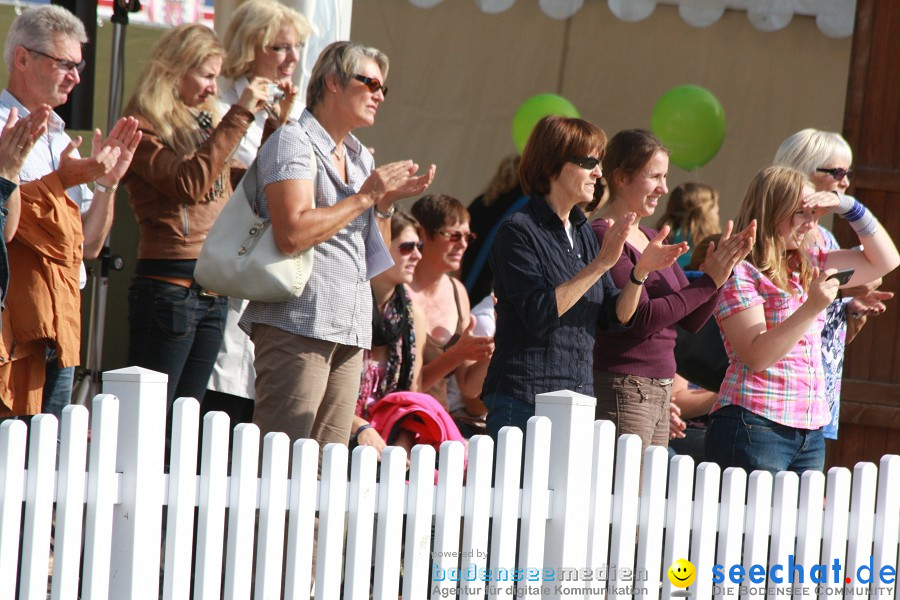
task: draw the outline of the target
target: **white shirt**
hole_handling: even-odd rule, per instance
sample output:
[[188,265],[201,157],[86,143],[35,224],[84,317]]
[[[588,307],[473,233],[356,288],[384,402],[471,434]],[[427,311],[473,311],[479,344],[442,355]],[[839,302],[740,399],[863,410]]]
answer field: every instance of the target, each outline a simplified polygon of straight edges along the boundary
[[[65,130],[65,123],[57,113],[50,112],[47,131],[36,143],[27,157],[19,174],[20,182],[25,183],[36,180],[56,170],[59,165],[59,158],[64,150],[72,140]],[[17,107],[19,118],[29,116],[29,111],[5,88],[0,95],[0,122],[6,124],[11,107]],[[82,215],[91,207],[92,193],[85,183],[66,189],[68,196],[79,208]],[[82,262],[80,277],[80,288],[84,288],[87,280],[86,271]],[[76,149],[71,155],[75,158],[80,158]]]

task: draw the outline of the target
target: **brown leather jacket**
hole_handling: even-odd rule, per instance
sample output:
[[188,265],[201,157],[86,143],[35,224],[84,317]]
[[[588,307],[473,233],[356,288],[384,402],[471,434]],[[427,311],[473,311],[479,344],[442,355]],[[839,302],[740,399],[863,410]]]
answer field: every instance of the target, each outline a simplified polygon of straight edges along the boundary
[[129,193],[129,200],[140,229],[138,259],[196,259],[208,232],[232,192],[230,158],[254,117],[252,113],[237,105],[231,107],[207,139],[192,156],[182,157],[160,139],[152,126],[139,116],[139,127],[144,134],[122,183]]

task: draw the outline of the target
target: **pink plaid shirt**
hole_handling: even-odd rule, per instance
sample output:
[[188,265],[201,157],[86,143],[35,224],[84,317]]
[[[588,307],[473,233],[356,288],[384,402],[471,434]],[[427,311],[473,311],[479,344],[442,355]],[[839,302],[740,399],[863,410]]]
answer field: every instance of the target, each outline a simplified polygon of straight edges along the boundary
[[[819,429],[831,420],[824,394],[824,375],[822,363],[821,335],[826,313],[822,311],[799,342],[787,355],[762,372],[753,372],[739,360],[728,340],[724,341],[730,364],[712,412],[728,405],[736,405],[777,423],[800,429]],[[767,328],[771,329],[792,315],[808,297],[805,291],[797,297],[779,288],[753,265],[745,260],[734,269],[734,274],[721,290],[715,315],[718,323],[732,315],[758,305],[763,305]],[[823,267],[826,251],[814,250],[812,257],[813,263]],[[802,292],[798,279],[791,277],[790,287]]]

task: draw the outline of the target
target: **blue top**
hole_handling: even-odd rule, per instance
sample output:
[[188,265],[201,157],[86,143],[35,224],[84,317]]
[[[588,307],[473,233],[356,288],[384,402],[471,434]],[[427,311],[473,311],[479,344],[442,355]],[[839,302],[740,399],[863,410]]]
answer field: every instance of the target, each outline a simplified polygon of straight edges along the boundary
[[605,273],[576,304],[560,317],[556,302],[556,288],[571,279],[598,255],[599,244],[582,211],[575,206],[568,217],[574,228],[573,247],[570,243],[561,220],[551,209],[544,198],[535,196],[502,224],[497,233],[490,256],[490,265],[494,275],[497,321],[494,352],[481,393],[512,396],[533,404],[536,394],[566,389],[593,396],[593,351],[597,328],[625,329],[619,323],[615,311],[619,290],[614,284],[609,273]]

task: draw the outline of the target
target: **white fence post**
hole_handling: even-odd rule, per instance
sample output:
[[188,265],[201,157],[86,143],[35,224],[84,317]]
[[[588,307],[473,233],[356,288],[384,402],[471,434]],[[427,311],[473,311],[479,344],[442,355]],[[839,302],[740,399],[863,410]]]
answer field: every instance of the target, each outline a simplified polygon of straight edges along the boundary
[[[548,485],[552,492],[552,500],[546,534],[544,565],[526,565],[553,569],[568,568],[583,569],[587,564],[587,542],[593,439],[596,399],[579,393],[568,391],[559,391],[536,395],[535,415],[549,418],[552,424],[552,433],[549,456],[550,467]],[[561,598],[560,588],[581,586],[583,581],[553,582],[545,598]]]
[[109,598],[118,598],[158,600],[159,594],[159,578],[162,508],[164,497],[164,443],[165,435],[167,375],[135,367],[103,373],[103,391],[118,397],[120,405],[119,416],[119,437],[115,469],[121,474],[121,501],[114,507]]

